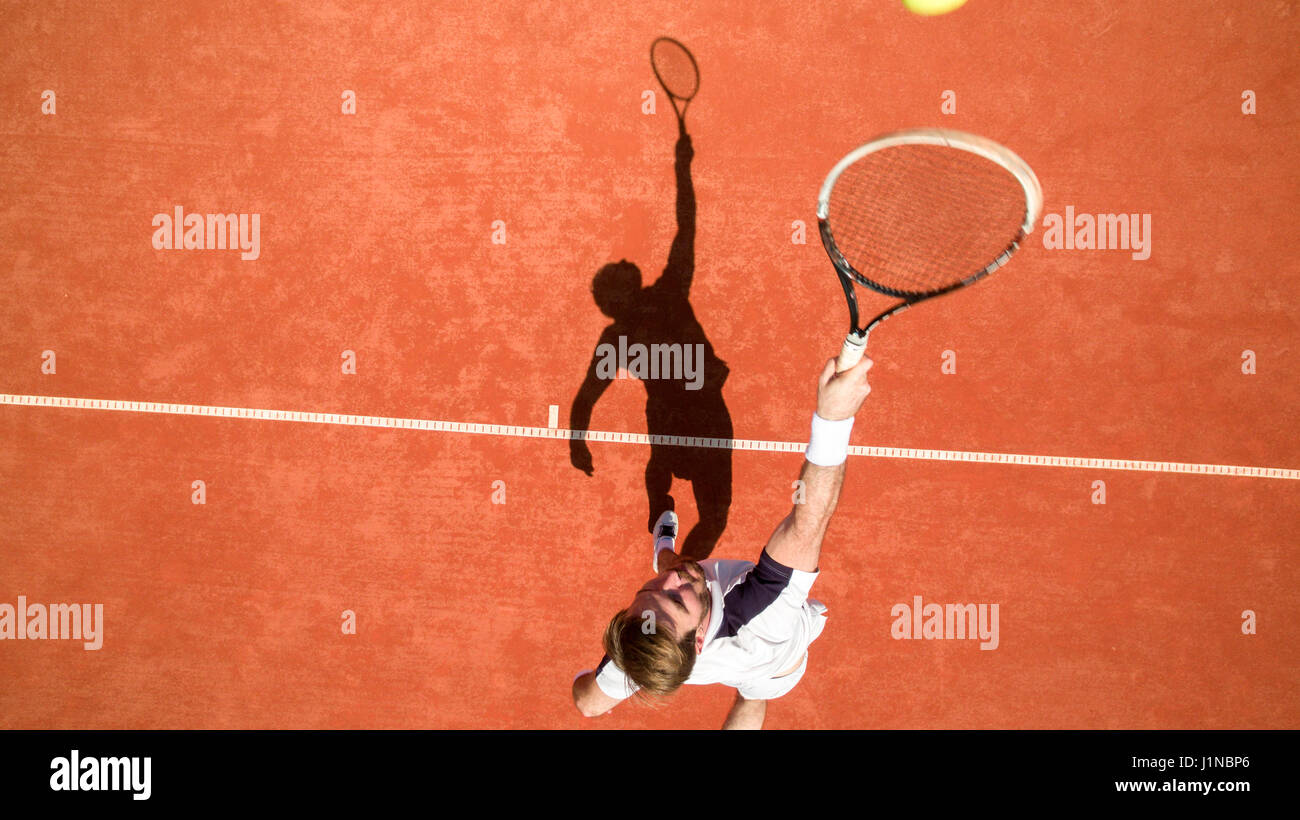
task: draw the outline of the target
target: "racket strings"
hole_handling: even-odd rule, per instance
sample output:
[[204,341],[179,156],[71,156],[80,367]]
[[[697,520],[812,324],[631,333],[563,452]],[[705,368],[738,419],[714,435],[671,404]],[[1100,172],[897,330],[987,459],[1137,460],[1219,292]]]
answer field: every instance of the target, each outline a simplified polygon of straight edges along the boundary
[[828,224],[838,251],[864,278],[888,290],[919,295],[952,287],[983,271],[1020,236],[1027,206],[1024,191],[1016,177],[998,164],[968,151],[933,145],[901,145],[870,153],[844,170],[834,183],[829,203]]
[[669,94],[679,99],[688,100],[693,97],[698,88],[699,78],[697,67],[690,54],[681,45],[669,40],[660,40],[654,43],[652,50],[652,64],[656,74]]

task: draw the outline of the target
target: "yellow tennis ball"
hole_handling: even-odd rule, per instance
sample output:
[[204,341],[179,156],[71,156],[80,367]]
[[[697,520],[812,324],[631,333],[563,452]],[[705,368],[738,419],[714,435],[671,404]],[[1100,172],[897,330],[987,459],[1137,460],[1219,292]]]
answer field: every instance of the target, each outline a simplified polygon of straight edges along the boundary
[[903,5],[909,10],[920,15],[933,16],[953,11],[964,4],[967,0],[903,0]]

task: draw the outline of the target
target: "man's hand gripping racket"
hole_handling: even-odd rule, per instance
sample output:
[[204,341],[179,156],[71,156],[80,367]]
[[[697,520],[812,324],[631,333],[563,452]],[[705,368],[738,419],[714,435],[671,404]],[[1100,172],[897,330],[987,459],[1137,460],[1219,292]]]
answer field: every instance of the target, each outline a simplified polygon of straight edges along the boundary
[[816,414],[829,422],[855,417],[870,392],[867,376],[874,362],[859,353],[859,360],[849,367],[841,369],[836,359],[829,359],[819,377]]
[[[996,143],[977,136],[944,129],[913,129],[880,136],[848,154],[831,170],[820,191],[817,214],[821,238],[839,276],[850,311],[850,327],[835,369],[846,371],[862,358],[870,332],[881,322],[923,300],[975,283],[1006,263],[1033,228],[1042,206],[1042,190],[1034,173],[1018,156]],[[860,321],[854,282],[902,301],[865,324]]]

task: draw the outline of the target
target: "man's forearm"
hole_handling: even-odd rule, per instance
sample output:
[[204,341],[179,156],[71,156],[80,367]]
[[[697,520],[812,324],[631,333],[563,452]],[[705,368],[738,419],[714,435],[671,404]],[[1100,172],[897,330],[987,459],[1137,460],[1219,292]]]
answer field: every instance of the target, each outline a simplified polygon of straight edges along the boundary
[[791,513],[780,522],[765,548],[772,560],[797,570],[812,572],[818,569],[822,541],[839,496],[845,471],[844,465],[820,466],[805,461],[800,475],[802,498],[797,500]]
[[581,387],[571,406],[569,421],[570,430],[586,430],[589,426],[595,403],[603,392],[605,385],[600,380],[588,378]]
[[596,672],[588,671],[578,675],[575,679],[572,686],[572,693],[575,705],[585,717],[595,717],[606,713],[613,709],[620,701],[610,698],[603,693],[596,682]]
[[593,407],[584,403],[581,405],[575,402],[571,409],[569,420],[569,428],[572,430],[586,430],[589,428]]
[[675,169],[678,181],[675,207],[679,233],[686,233],[693,241],[695,230],[696,202],[690,172],[690,161],[678,159]]
[[835,510],[842,487],[845,474],[845,464],[829,467],[819,466],[805,460],[800,475],[803,493],[802,503],[795,503],[792,514],[793,525],[800,533],[821,539]]

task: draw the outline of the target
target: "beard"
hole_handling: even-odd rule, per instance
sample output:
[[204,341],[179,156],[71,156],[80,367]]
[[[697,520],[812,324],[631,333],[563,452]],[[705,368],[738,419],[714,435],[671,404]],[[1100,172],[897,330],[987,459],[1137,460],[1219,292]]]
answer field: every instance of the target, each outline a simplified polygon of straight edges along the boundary
[[712,596],[709,589],[706,575],[702,567],[698,562],[690,560],[684,560],[679,563],[678,569],[685,572],[694,590],[702,602],[704,609],[704,617],[707,618],[711,610]]

